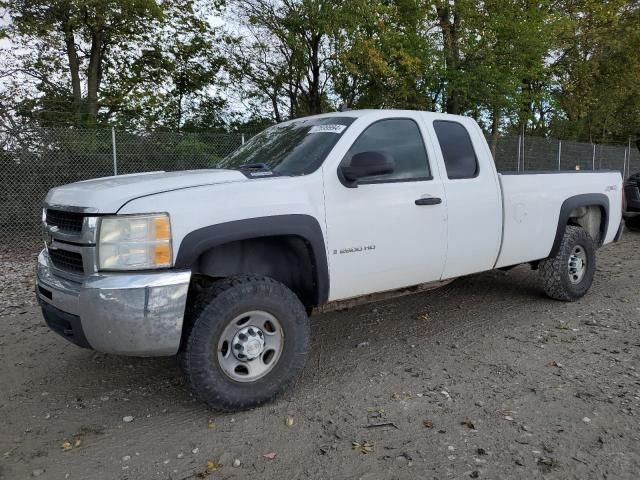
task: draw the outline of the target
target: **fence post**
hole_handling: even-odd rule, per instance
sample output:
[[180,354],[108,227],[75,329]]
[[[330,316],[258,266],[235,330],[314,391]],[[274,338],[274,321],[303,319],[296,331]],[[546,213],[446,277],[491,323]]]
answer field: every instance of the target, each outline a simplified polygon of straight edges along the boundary
[[629,137],[628,142],[628,152],[627,171],[628,177],[631,176],[631,170],[630,172],[631,166],[631,137]]
[[558,171],[561,171],[561,158],[562,146],[562,142],[563,141],[559,140],[558,151]]
[[242,133],[241,138],[241,144],[244,145],[245,143],[245,135],[246,134]]
[[595,166],[596,150],[596,146],[597,145],[593,144],[593,148],[592,165],[592,170],[596,171],[595,170]]
[[518,149],[517,166],[517,170],[519,173],[520,169],[520,165],[521,149],[521,137],[519,134],[518,139]]
[[623,164],[622,177],[624,179],[626,178],[627,164],[627,159],[628,151],[630,155],[630,151],[625,147],[623,160]]
[[117,161],[116,144],[115,127],[112,127],[112,144],[113,162],[113,166],[114,176],[118,176]]

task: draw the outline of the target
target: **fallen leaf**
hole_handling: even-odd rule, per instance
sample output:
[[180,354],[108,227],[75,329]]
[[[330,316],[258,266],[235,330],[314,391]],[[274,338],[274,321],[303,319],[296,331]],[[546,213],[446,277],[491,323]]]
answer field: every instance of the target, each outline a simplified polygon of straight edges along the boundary
[[73,447],[70,442],[67,442],[67,441],[63,443],[62,446],[63,451],[68,451],[72,449]]
[[373,450],[374,445],[366,441],[362,443],[353,441],[355,442],[352,442],[352,448],[359,451],[363,454],[366,454],[372,452]]
[[432,421],[428,420],[424,420],[423,423],[424,427],[429,428],[433,428],[434,425]]
[[285,420],[285,423],[287,427],[292,427],[294,424],[294,418],[291,416],[287,416]]
[[76,448],[80,446],[81,444],[81,439],[78,437],[76,437],[74,441],[74,443],[73,447]]
[[542,456],[544,457],[540,457],[537,461],[538,464],[541,465],[548,467],[553,467],[557,465],[557,463],[554,458]]
[[423,321],[429,321],[430,319],[429,314],[426,312],[419,314],[418,318]]
[[269,460],[272,460],[276,458],[277,457],[277,453],[275,452],[269,452],[271,453],[264,454],[263,457]]
[[368,407],[367,410],[369,417],[374,418],[384,417],[385,415],[385,410],[382,408],[372,407]]
[[2,455],[6,458],[7,458],[16,450],[18,449],[18,446],[14,446],[9,450]]
[[402,401],[407,401],[412,399],[412,395],[410,393],[406,392],[402,392],[401,394],[395,393],[393,393],[392,398],[393,400]]
[[208,428],[213,429],[211,428],[215,428],[215,424],[214,421],[210,420],[208,423]]
[[212,472],[217,471],[221,466],[218,462],[211,460],[210,459],[207,463],[207,472],[211,473]]
[[475,426],[471,421],[467,420],[464,421],[460,424],[466,426],[470,429],[471,429],[475,430]]

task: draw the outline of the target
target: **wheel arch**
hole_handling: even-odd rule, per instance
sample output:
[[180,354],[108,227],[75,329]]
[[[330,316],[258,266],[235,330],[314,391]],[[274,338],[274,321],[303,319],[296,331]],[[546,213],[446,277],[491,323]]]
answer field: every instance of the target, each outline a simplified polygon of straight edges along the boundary
[[[224,276],[248,273],[268,274],[270,269],[275,272],[274,278],[287,284],[286,279],[291,278],[294,283],[303,281],[301,277],[307,276],[312,283],[309,295],[302,293],[306,304],[316,306],[327,302],[329,295],[329,276],[326,250],[322,230],[317,220],[310,215],[290,214],[246,219],[218,224],[198,229],[186,235],[180,245],[175,264],[176,268],[191,269],[193,273],[198,273],[214,276]],[[215,272],[218,268],[220,275]]]
[[[596,247],[600,247],[604,241],[608,229],[609,219],[609,199],[605,194],[597,193],[591,193],[572,196],[566,199],[563,203],[560,210],[555,238],[550,252],[548,256],[552,258],[558,251],[567,226],[573,221],[577,225],[582,226],[589,232],[596,242]],[[599,221],[593,222],[593,210],[599,213]],[[597,233],[597,239],[594,233]]]

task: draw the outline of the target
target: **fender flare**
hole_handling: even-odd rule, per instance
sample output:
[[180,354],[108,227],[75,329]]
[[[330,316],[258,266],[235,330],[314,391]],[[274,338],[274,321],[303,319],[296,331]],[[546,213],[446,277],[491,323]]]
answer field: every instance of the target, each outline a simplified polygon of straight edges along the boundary
[[318,303],[323,304],[327,302],[329,297],[329,276],[327,256],[323,232],[317,219],[309,215],[299,214],[289,214],[245,219],[217,224],[195,230],[186,235],[180,245],[175,263],[175,268],[191,269],[193,265],[202,254],[214,247],[235,241],[276,236],[291,235],[300,237],[308,244],[314,265]]
[[558,251],[568,223],[570,212],[579,207],[598,206],[602,209],[602,215],[600,223],[600,238],[597,246],[600,247],[603,242],[609,226],[609,198],[604,194],[598,193],[585,194],[577,195],[567,198],[562,204],[559,215],[557,229],[553,245],[548,257],[552,257],[556,255]]

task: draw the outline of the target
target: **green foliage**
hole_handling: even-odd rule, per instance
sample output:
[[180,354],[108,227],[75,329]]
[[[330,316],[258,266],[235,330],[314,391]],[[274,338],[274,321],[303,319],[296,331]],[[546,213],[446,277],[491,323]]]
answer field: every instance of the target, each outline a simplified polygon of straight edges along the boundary
[[0,28],[0,38],[8,38],[17,47],[0,62],[0,119],[15,123],[16,118],[34,116],[44,125],[91,126],[104,123],[124,128],[216,131],[261,126],[291,118],[333,110],[344,104],[352,108],[410,108],[471,115],[495,136],[504,131],[607,142],[640,135],[640,5],[636,0],[373,0],[100,0],[0,0],[0,7],[8,12],[12,23]]
[[[18,48],[9,54],[2,65],[4,76],[14,78],[10,87],[17,95],[13,103],[17,113],[36,117],[42,125],[58,125],[62,122],[77,126],[92,126],[103,122],[127,125],[132,117],[140,119],[139,126],[164,125],[179,129],[189,118],[198,105],[211,97],[210,87],[216,83],[222,62],[215,48],[215,31],[210,25],[196,0],[175,0],[167,1],[145,0],[0,0],[0,7],[8,12],[13,22],[3,31]],[[213,10],[217,6],[206,4]]]
[[331,73],[336,86],[336,92],[348,106],[356,108],[413,108],[430,110],[435,108],[438,87],[439,55],[437,49],[437,40],[429,31],[429,23],[425,13],[429,7],[423,0],[401,0],[394,2],[379,2],[368,5],[352,3],[348,15],[354,19],[350,29],[342,30],[336,41],[339,62],[332,66]]
[[616,141],[631,136],[640,137],[640,57],[640,7],[637,2],[627,0],[589,1],[576,4],[567,3],[564,27],[561,32],[559,50],[561,54],[556,64],[557,89],[554,93],[555,108],[551,128],[561,135],[599,142]]

